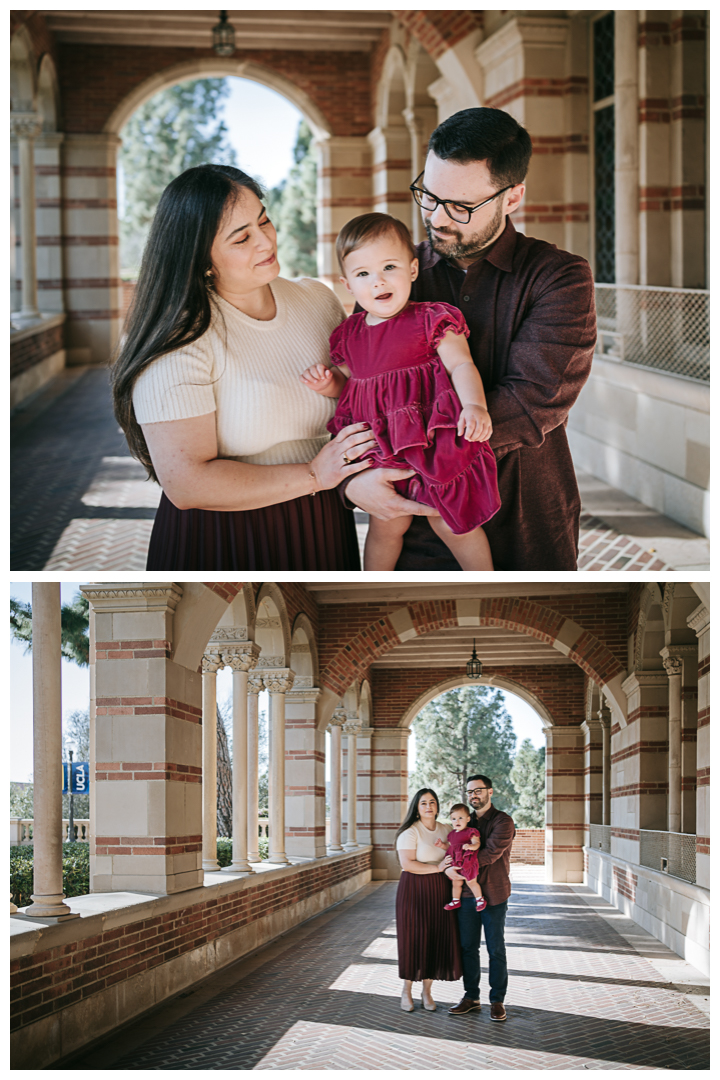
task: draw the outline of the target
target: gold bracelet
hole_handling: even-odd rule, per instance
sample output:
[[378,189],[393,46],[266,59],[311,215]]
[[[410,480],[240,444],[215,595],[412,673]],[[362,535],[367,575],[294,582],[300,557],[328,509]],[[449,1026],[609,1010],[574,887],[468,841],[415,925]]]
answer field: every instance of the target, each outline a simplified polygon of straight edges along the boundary
[[[310,476],[311,476],[315,485],[317,485],[317,478],[313,470],[309,469]],[[311,490],[310,495],[314,497],[315,496],[317,492],[316,491],[312,491]]]

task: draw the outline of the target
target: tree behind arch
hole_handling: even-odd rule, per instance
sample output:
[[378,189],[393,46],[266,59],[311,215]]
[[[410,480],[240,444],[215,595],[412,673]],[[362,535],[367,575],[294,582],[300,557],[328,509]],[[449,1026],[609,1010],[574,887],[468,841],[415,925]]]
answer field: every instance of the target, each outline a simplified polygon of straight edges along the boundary
[[467,778],[475,773],[483,773],[493,778],[493,805],[510,813],[515,801],[515,793],[510,779],[516,742],[511,718],[504,707],[504,697],[501,691],[485,686],[455,688],[429,703],[418,715],[413,724],[416,740],[416,759],[414,771],[410,778],[411,793],[425,785],[437,791],[441,806],[441,816],[446,820],[450,806],[457,801],[467,802],[466,790]]

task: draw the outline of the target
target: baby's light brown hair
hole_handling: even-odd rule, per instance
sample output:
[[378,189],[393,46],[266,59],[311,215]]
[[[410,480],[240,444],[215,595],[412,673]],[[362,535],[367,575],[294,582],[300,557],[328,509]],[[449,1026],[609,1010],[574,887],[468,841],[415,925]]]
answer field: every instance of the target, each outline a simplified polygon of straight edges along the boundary
[[336,252],[341,271],[344,273],[344,261],[350,253],[389,233],[395,233],[406,248],[411,260],[417,257],[411,235],[403,222],[389,215],[381,213],[368,213],[354,218],[343,226],[336,240]]
[[468,817],[472,816],[470,809],[466,804],[462,803],[455,803],[451,808],[449,812],[451,814],[457,811],[462,811],[466,813]]

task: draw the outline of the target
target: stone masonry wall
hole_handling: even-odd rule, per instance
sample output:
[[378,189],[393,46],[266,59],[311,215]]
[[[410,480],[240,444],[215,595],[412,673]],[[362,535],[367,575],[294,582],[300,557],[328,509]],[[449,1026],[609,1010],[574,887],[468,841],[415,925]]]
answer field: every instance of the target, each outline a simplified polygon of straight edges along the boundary
[[[30,952],[11,961],[11,1030],[24,1027],[101,993],[115,984],[126,981],[251,924],[276,911],[289,908],[328,888],[370,870],[370,853],[366,851],[354,857],[307,868],[275,880],[259,880],[233,893],[175,909],[159,915],[134,921],[87,938],[81,938],[38,952]],[[78,923],[67,925],[72,930]]]

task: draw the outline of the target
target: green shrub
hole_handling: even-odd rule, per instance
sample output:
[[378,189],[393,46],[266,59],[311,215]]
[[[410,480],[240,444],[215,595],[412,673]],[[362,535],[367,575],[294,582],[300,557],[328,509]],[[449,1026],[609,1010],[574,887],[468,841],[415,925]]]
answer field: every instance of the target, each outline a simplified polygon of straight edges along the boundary
[[[87,843],[67,842],[62,844],[63,892],[66,898],[89,894],[89,847]],[[12,900],[19,907],[24,907],[30,904],[33,890],[33,845],[10,846],[10,881]]]
[[[232,861],[232,839],[223,837],[217,839],[217,859],[221,868],[230,865]],[[267,859],[269,852],[269,841],[265,838],[259,838],[259,852],[261,859]]]

